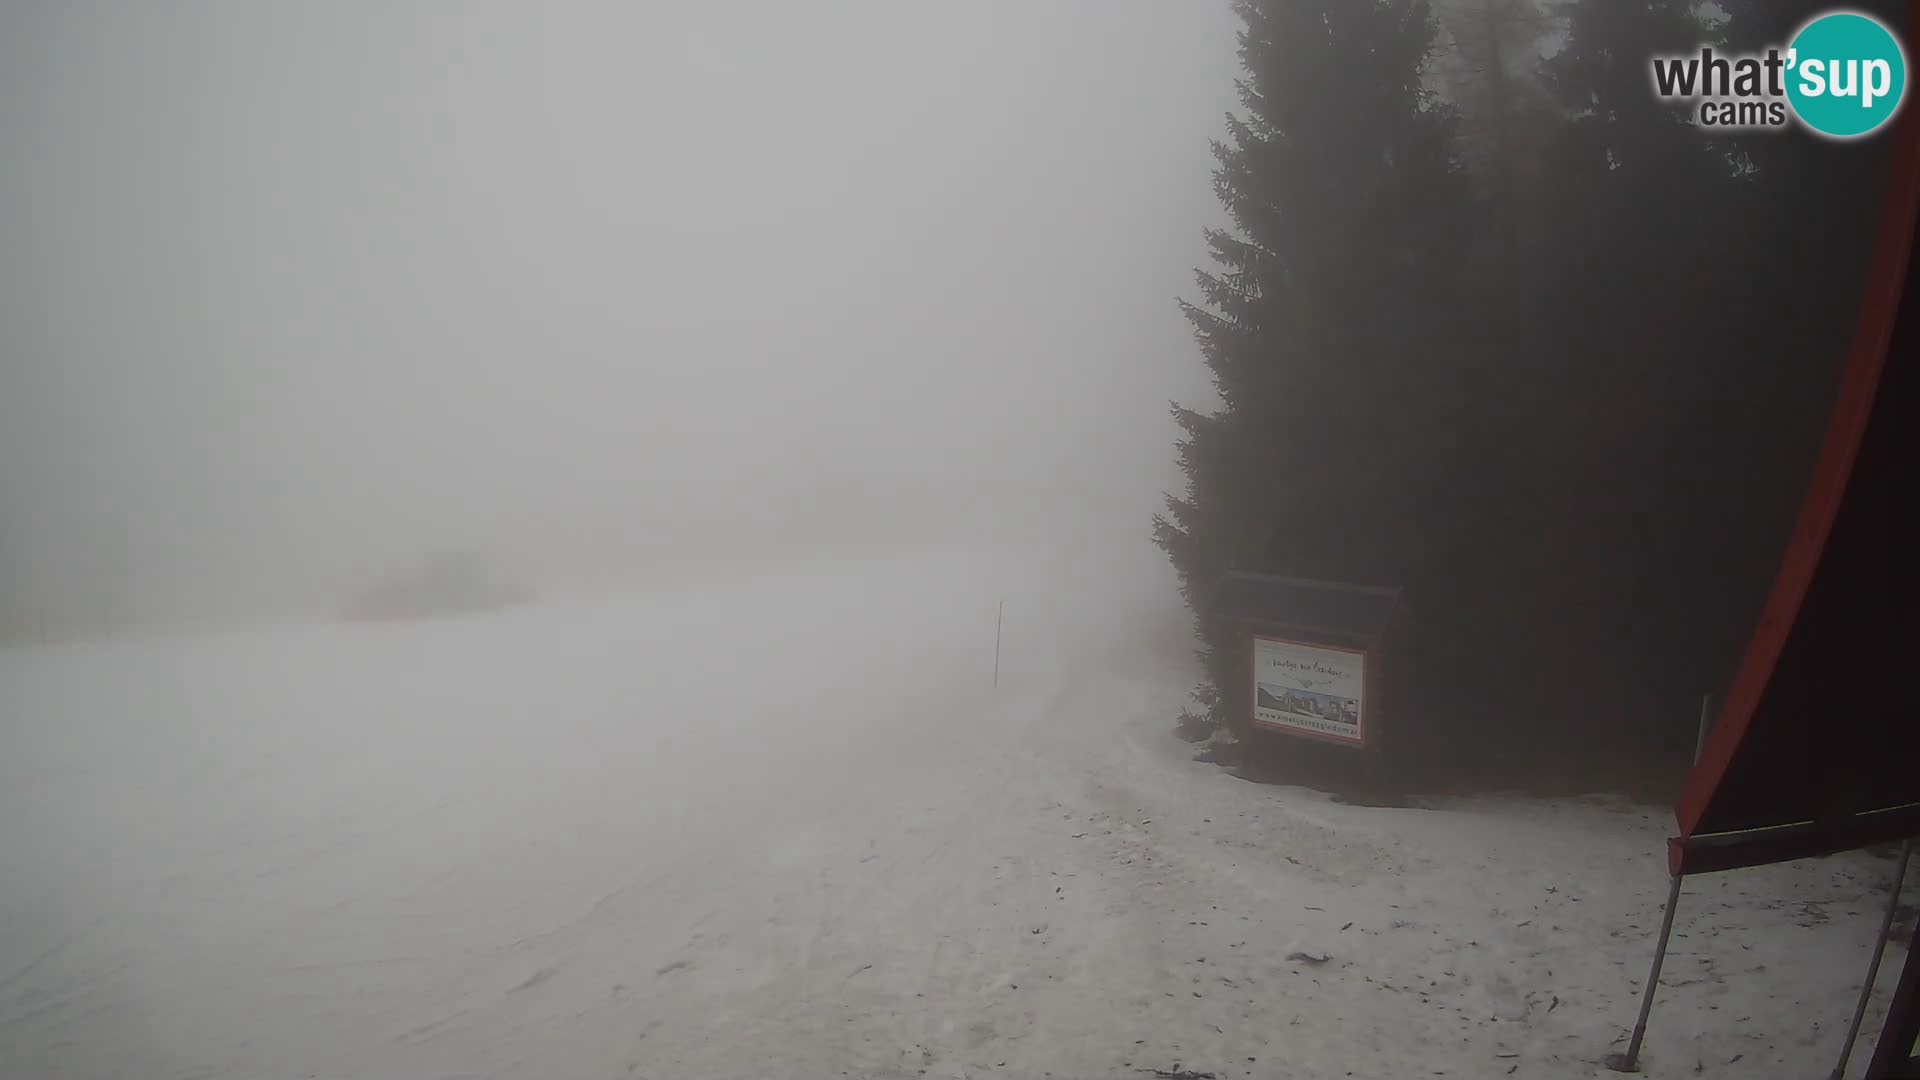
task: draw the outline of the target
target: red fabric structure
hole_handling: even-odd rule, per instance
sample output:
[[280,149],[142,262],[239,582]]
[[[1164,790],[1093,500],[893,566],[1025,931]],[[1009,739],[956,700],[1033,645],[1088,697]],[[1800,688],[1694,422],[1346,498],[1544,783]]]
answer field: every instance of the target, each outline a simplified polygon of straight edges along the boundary
[[[1685,876],[1829,854],[1903,839],[1902,875],[1920,826],[1920,672],[1907,668],[1920,654],[1920,506],[1920,475],[1910,468],[1920,455],[1920,296],[1910,279],[1920,201],[1920,115],[1909,102],[1896,124],[1877,238],[1851,346],[1808,489],[1778,573],[1732,686],[1675,807],[1679,834],[1668,841],[1669,894],[1639,1015],[1627,1049],[1606,1061],[1615,1071],[1635,1072]],[[1865,1080],[1920,1077],[1920,1060],[1911,1056],[1920,1036],[1920,950],[1910,950]],[[1835,1076],[1841,1075],[1864,1013],[1898,895],[1897,881]],[[1920,0],[1910,0],[1908,26],[1920,26]]]
[[1821,855],[1920,835],[1920,664],[1920,610],[1920,431],[1920,320],[1911,291],[1901,301],[1915,244],[1916,207],[1920,205],[1920,113],[1909,101],[1898,118],[1878,237],[1849,355],[1809,487],[1776,580],[1739,670],[1675,809],[1680,834],[1669,842],[1669,868],[1674,875],[1716,871]]

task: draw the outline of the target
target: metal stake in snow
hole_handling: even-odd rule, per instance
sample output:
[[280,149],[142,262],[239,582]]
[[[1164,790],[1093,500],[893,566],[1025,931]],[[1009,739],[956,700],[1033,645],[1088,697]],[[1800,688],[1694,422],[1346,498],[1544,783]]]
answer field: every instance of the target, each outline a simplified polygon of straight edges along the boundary
[[999,603],[996,618],[996,635],[994,657],[993,686],[997,689],[1000,660],[1001,634],[1004,612],[1004,598]]
[[1710,693],[1703,696],[1694,760],[1697,765],[1714,720],[1713,710],[1714,696]]
[[1868,1005],[1896,912],[1912,849],[1912,839],[1907,839],[1902,845],[1880,931],[1871,958],[1867,976],[1850,1023],[1838,1062],[1830,1075],[1830,1080],[1840,1080],[1844,1074]]
[[1645,1036],[1653,1000],[1671,934],[1675,912],[1681,889],[1682,875],[1674,874],[1671,878],[1670,888],[1659,935],[1638,1018],[1626,1051],[1609,1057],[1605,1062],[1608,1068],[1618,1072],[1636,1072],[1638,1068],[1638,1057]]
[[[1637,1072],[1638,1058],[1644,1040],[1654,998],[1671,935],[1677,903],[1681,893],[1682,875],[1676,873],[1672,875],[1660,930],[1638,1017],[1627,1048],[1623,1053],[1611,1055],[1604,1062],[1608,1068],[1620,1072]],[[1703,695],[1694,758],[1697,764],[1712,726],[1714,695]]]

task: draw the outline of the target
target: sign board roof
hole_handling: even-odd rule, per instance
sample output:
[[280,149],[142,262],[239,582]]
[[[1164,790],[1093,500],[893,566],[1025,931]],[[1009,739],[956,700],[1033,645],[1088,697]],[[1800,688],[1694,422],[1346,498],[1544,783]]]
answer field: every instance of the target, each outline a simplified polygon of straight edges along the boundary
[[1222,620],[1272,628],[1294,628],[1341,639],[1373,643],[1385,633],[1400,603],[1399,589],[1337,583],[1230,570],[1215,589],[1205,610]]

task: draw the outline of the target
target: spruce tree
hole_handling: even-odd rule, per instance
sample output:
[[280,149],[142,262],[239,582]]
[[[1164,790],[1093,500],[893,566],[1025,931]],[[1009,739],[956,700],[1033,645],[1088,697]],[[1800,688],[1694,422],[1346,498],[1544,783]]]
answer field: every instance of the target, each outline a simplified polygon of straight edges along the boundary
[[1555,19],[1535,0],[1435,0],[1443,44],[1433,62],[1440,92],[1458,108],[1461,153],[1489,205],[1489,252],[1501,254],[1526,215],[1524,206],[1542,144],[1541,129],[1552,119],[1551,102],[1538,78],[1542,45],[1555,29]]
[[[1545,304],[1561,337],[1553,350],[1564,392],[1554,419],[1563,436],[1553,470],[1565,479],[1545,514],[1563,537],[1556,603],[1579,617],[1559,628],[1561,666],[1557,674],[1599,721],[1686,732],[1699,694],[1720,688],[1729,660],[1751,622],[1749,612],[1735,612],[1747,572],[1737,555],[1756,541],[1730,525],[1744,513],[1741,486],[1753,466],[1740,425],[1754,373],[1743,370],[1753,317],[1752,282],[1743,268],[1765,223],[1756,215],[1754,178],[1740,166],[1736,141],[1697,126],[1688,108],[1657,98],[1649,82],[1650,57],[1721,44],[1689,0],[1585,0],[1562,6],[1568,20],[1565,46],[1544,65],[1544,78],[1569,116],[1552,169],[1551,259],[1535,273],[1553,289]],[[1634,671],[1631,684],[1600,673]]]
[[[1156,539],[1174,562],[1189,602],[1200,608],[1223,572],[1233,566],[1306,577],[1413,585],[1445,563],[1440,527],[1455,508],[1438,506],[1474,451],[1463,439],[1465,403],[1476,391],[1458,348],[1454,288],[1476,222],[1464,176],[1455,161],[1452,116],[1427,91],[1423,78],[1436,31],[1425,0],[1238,0],[1241,111],[1227,118],[1228,137],[1214,143],[1216,191],[1234,226],[1207,233],[1214,268],[1197,272],[1200,299],[1183,304],[1219,396],[1209,412],[1175,405],[1187,489],[1155,523]],[[1246,717],[1245,659],[1240,640],[1196,610],[1214,717],[1238,723]]]
[[[1797,473],[1810,458],[1851,332],[1883,200],[1891,140],[1884,135],[1836,143],[1799,131],[1741,133],[1728,140],[1739,155],[1754,195],[1746,241],[1744,286],[1753,318],[1741,320],[1751,347],[1762,350],[1754,376],[1754,424],[1770,432],[1768,467]],[[1742,53],[1783,45],[1815,10],[1787,0],[1723,0],[1725,46]],[[1846,5],[1907,34],[1904,0],[1862,0]]]
[[[1738,319],[1722,329],[1723,456],[1739,465],[1725,470],[1727,524],[1764,542],[1746,545],[1739,562],[1728,568],[1727,588],[1744,630],[1757,616],[1801,497],[1852,331],[1885,192],[1891,140],[1883,135],[1846,142],[1831,142],[1800,130],[1765,130],[1720,137],[1736,153],[1744,181],[1740,220],[1726,250],[1742,294]],[[1820,9],[1784,0],[1722,0],[1724,48],[1744,53],[1787,44],[1796,30]],[[1877,17],[1901,34],[1907,5],[1900,0],[1862,0],[1846,7]],[[1743,636],[1720,650],[1730,654],[1744,643]]]

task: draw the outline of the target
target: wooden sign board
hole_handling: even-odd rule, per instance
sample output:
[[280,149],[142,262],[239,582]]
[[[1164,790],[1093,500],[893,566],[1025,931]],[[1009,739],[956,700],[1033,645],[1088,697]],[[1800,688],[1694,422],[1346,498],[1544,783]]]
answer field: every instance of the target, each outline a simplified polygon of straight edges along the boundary
[[1400,590],[1233,571],[1221,581],[1208,608],[1213,617],[1240,628],[1246,642],[1246,715],[1251,729],[1302,737],[1368,751],[1380,750],[1379,688],[1383,646],[1400,609]]
[[1369,725],[1366,711],[1367,653],[1361,650],[1284,639],[1256,634],[1251,635],[1252,657],[1252,722],[1255,726],[1361,748],[1369,746]]

